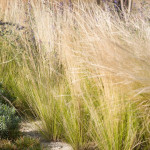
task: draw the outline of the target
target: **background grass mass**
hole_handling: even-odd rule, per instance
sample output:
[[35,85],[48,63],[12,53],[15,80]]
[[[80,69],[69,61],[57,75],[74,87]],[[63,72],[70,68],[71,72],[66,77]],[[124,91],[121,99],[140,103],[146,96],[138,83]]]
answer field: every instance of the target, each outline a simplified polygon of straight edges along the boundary
[[106,4],[103,9],[91,1],[92,2],[73,2],[71,7],[64,3],[52,2],[43,3],[38,1],[35,4],[32,0],[27,5],[22,1],[13,0],[13,6],[10,0],[5,9],[1,9],[0,17],[2,22],[9,22],[13,24],[0,25],[0,81],[16,98],[15,104],[21,112],[29,115],[29,112],[37,119],[41,120],[42,123],[39,129],[46,139],[56,141],[64,141],[70,143],[75,150],[83,149],[116,150],[148,150],[150,143],[150,59],[150,7],[147,5],[139,10],[135,10],[130,14],[126,13],[123,15],[115,10],[115,7]]

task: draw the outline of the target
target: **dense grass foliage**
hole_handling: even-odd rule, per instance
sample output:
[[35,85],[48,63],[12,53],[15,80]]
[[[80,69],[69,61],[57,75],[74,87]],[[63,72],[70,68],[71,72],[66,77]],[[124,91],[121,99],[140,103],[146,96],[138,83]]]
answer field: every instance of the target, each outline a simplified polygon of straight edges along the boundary
[[29,3],[27,6],[20,2],[18,6],[17,0],[12,7],[6,9],[4,15],[0,17],[6,22],[12,22],[16,24],[20,22],[21,26],[24,25],[24,30],[18,30],[17,26],[5,25],[5,29],[9,28],[10,34],[0,36],[0,78],[5,86],[16,96],[18,105],[25,110],[30,109],[34,116],[42,121],[39,129],[45,138],[55,141],[61,140],[68,142],[77,150],[82,149],[117,150],[129,150],[133,149],[138,150],[143,149],[148,150],[150,142],[149,132],[150,124],[150,108],[150,95],[149,91],[150,85],[150,57],[149,53],[150,47],[150,31],[149,18],[150,11],[147,7],[142,14],[136,11],[132,14],[127,13],[123,14],[115,11],[115,8],[106,6],[102,9],[94,3],[79,2],[81,4],[75,3],[71,6],[64,5],[57,3],[48,3],[46,6],[45,3]]
[[18,138],[18,139],[14,141],[4,140],[0,140],[0,150],[28,150],[26,149],[31,150],[41,150],[42,148],[40,145],[39,140],[37,139],[33,139],[29,137],[22,137]]
[[16,97],[12,94],[14,93],[11,93],[4,87],[3,86],[0,82],[0,102],[4,104],[8,104],[13,103],[16,99]]

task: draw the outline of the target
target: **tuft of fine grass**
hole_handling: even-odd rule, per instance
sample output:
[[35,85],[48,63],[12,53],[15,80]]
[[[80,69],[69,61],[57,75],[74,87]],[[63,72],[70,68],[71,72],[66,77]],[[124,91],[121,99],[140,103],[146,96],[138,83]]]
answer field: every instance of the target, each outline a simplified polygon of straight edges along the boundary
[[[21,6],[11,7],[5,13],[5,17],[9,22],[10,12],[14,22],[19,20],[21,17],[15,18],[14,12],[21,12],[26,19],[26,32],[22,32],[12,29],[14,34],[11,39],[7,35],[7,40],[3,36],[1,42],[0,59],[1,63],[0,70],[1,79],[8,88],[12,90],[15,96],[18,97],[18,104],[25,109],[30,109],[34,116],[39,119],[42,123],[39,129],[46,139],[57,141],[62,140],[70,143],[76,149],[88,149],[87,145],[92,145],[93,148],[109,150],[120,150],[143,149],[147,150],[150,143],[149,136],[149,108],[150,104],[149,102],[150,72],[149,68],[150,64],[149,60],[150,38],[150,28],[148,20],[148,16],[141,17],[138,13],[132,14],[122,18],[113,10],[109,11],[107,5],[105,11],[94,3],[81,2],[80,4],[74,3],[72,8],[66,5],[62,6],[57,3],[50,3],[46,5],[42,3],[36,3],[31,2],[28,6],[20,3]],[[5,43],[13,43],[15,46],[11,45]],[[25,9],[20,9],[25,6]]]

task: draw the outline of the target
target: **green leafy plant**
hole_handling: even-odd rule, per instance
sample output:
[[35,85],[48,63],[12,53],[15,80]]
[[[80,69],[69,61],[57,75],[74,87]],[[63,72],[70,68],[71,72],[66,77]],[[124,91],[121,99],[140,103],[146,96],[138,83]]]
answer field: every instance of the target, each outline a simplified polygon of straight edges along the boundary
[[0,138],[13,138],[15,137],[20,133],[18,132],[19,128],[19,124],[21,120],[20,119],[16,114],[16,113],[15,109],[8,106],[8,105],[0,103]]

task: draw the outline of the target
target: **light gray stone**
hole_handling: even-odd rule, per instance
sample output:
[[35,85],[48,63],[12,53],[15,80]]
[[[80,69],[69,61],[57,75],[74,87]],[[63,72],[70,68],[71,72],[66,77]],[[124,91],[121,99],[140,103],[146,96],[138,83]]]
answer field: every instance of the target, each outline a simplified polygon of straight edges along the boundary
[[53,142],[47,143],[49,142],[44,142],[42,143],[41,143],[44,148],[44,150],[73,150],[73,148],[68,144],[61,142]]

